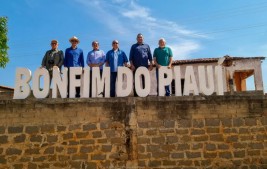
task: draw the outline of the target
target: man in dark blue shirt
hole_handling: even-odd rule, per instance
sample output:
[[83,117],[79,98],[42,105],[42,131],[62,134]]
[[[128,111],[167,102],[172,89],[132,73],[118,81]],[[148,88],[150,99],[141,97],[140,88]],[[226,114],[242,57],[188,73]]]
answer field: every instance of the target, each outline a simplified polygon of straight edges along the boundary
[[[74,36],[69,39],[69,40],[71,44],[71,47],[66,49],[65,53],[64,66],[65,68],[66,66],[69,70],[70,67],[84,67],[84,61],[83,50],[77,47],[78,43],[79,43],[79,39],[76,37]],[[80,97],[80,87],[76,87],[76,97]],[[68,97],[69,95],[69,76],[70,74],[68,69],[68,87],[67,92],[68,90]],[[76,79],[80,79],[80,75],[78,75],[77,74]]]
[[[130,59],[131,69],[135,75],[135,73],[136,69],[140,67],[145,67],[149,69],[150,70],[154,69],[153,68],[152,60],[152,56],[150,48],[148,44],[144,44],[143,40],[143,36],[140,32],[137,36],[137,43],[132,45],[130,52],[129,61]],[[144,78],[142,75],[142,83],[144,89]],[[134,96],[137,96],[135,89],[134,90]],[[150,62],[150,65],[148,65],[148,62]]]

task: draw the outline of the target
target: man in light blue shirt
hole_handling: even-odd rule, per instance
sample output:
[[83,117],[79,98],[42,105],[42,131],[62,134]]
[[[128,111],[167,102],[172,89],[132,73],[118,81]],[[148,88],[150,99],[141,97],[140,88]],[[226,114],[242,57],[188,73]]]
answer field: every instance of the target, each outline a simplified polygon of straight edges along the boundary
[[115,97],[116,91],[116,83],[118,67],[121,66],[127,66],[128,59],[124,51],[120,50],[119,48],[119,44],[118,40],[113,40],[112,45],[112,50],[108,51],[106,55],[106,66],[109,67],[110,67],[111,74],[110,81],[110,97]]
[[[105,55],[104,51],[99,49],[99,45],[98,41],[93,41],[92,44],[93,50],[88,53],[87,57],[87,61],[86,61],[88,65],[91,69],[91,71],[93,67],[99,67],[100,69],[100,74],[102,75],[103,66],[105,62]],[[92,73],[90,73],[90,90],[91,91],[92,91]],[[90,91],[90,94],[90,98],[91,96],[91,92]]]

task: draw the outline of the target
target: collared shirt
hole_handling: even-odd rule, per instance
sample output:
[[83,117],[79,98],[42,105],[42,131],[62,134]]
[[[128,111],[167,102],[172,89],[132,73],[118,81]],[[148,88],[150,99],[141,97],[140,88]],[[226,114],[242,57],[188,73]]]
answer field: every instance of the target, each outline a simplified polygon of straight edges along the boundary
[[141,44],[135,43],[137,44],[132,45],[130,52],[129,60],[133,62],[133,66],[134,64],[135,68],[137,68],[141,66],[148,67],[148,61],[152,62],[152,56],[149,45],[145,44]]
[[167,47],[161,48],[159,47],[155,49],[153,55],[154,58],[156,58],[157,63],[162,66],[168,66],[170,62],[170,57],[172,57],[173,56],[172,51],[169,47]]
[[[111,72],[117,72],[117,68],[120,66],[123,66],[123,64],[128,62],[128,59],[124,51],[123,51],[119,49],[118,48],[117,52],[114,52],[113,48],[112,50],[108,51],[106,55],[106,62],[108,62],[111,70]],[[116,59],[116,53],[117,55],[117,62]]]
[[[90,64],[100,64],[105,62],[105,54],[103,50],[93,50],[89,52],[87,56],[87,62],[88,66]],[[103,65],[101,66],[100,67],[101,71],[103,69]]]
[[74,48],[71,47],[69,48],[67,48],[65,52],[64,66],[67,67],[84,67],[84,61],[83,50],[79,48],[72,49]]

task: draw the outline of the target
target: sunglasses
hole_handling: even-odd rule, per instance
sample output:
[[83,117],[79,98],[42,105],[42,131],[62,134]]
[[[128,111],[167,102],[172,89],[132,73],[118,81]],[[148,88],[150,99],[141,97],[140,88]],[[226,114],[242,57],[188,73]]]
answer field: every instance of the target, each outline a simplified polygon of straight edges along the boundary
[[79,42],[76,40],[71,40],[71,42]]
[[51,45],[56,45],[58,43],[51,43]]
[[118,44],[120,43],[114,42],[112,43],[114,44]]

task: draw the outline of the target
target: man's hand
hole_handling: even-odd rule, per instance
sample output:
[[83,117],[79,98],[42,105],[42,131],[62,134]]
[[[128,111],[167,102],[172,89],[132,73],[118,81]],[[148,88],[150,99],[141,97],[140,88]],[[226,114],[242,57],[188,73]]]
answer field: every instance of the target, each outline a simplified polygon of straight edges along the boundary
[[134,71],[135,71],[135,66],[133,65],[131,65],[131,70]]
[[167,68],[170,69],[173,67],[170,65],[169,64]]
[[150,72],[153,68],[153,65],[151,63],[148,69]]

